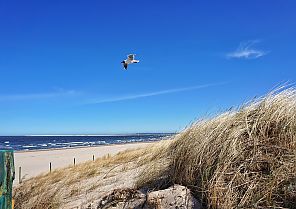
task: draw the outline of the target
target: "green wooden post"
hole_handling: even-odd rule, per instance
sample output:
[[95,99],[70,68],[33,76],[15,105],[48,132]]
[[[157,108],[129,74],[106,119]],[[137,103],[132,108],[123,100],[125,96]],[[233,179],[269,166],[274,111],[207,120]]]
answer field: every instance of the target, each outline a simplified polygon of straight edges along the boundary
[[15,177],[14,162],[14,154],[13,150],[5,147],[0,147],[0,209],[11,209],[12,207],[12,189],[13,181]]

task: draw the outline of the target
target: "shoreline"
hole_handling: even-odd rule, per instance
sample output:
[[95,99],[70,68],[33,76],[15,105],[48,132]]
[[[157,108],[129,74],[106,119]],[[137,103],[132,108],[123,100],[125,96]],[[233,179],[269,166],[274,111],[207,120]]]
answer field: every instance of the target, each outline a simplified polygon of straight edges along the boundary
[[152,141],[147,141],[131,142],[123,143],[105,144],[89,146],[81,146],[69,147],[51,148],[28,150],[14,150],[14,153],[21,153],[38,152],[43,152],[57,150],[67,150],[76,149],[87,148],[104,147],[120,145],[134,144],[149,143],[153,143],[158,142],[162,140],[168,140],[166,139],[162,139],[158,140]]

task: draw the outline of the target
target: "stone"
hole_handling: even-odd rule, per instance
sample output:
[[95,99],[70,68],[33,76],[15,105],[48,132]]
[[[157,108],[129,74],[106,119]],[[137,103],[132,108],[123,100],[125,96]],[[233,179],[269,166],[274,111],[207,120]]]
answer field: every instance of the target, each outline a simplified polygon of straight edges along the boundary
[[179,185],[176,185],[172,186],[167,189],[151,192],[147,194],[147,200],[145,205],[144,208],[147,209],[153,208],[158,209],[177,209],[175,208],[184,209],[201,209],[201,204],[194,198],[189,189],[183,186]]
[[138,190],[128,188],[124,189],[116,189],[104,197],[98,202],[97,209],[143,209],[202,209],[201,204],[194,198],[189,189],[183,186],[179,185],[175,185],[166,189],[150,192],[146,194]]

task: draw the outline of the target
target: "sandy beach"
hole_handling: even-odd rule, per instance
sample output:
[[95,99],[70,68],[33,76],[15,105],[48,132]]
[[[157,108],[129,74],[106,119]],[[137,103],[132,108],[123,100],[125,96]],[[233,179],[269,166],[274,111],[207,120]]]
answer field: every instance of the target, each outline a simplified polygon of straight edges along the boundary
[[76,164],[82,163],[93,159],[93,154],[97,158],[101,157],[105,155],[109,154],[113,155],[124,150],[138,148],[146,146],[152,143],[147,143],[136,143],[113,145],[109,145],[93,147],[87,147],[64,149],[45,150],[29,151],[25,151],[15,152],[15,163],[16,177],[14,181],[14,185],[19,184],[19,167],[21,167],[21,176],[23,180],[44,173],[49,172],[49,165],[51,161],[52,166],[52,170],[72,165],[75,157]]

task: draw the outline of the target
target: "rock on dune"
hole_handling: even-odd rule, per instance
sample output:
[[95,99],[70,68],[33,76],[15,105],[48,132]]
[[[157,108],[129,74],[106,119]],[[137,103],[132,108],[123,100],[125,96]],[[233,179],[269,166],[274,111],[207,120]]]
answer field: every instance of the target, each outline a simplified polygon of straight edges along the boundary
[[147,194],[147,199],[146,204],[144,208],[150,209],[154,208],[161,209],[171,209],[176,208],[183,209],[199,209],[202,207],[201,206],[197,200],[193,197],[189,189],[183,186],[178,185],[174,185],[174,186],[168,188],[168,189],[156,191]]
[[[109,209],[113,208],[124,209],[128,209],[133,208],[138,209],[142,208],[147,209],[171,209],[175,208],[184,209],[200,209],[201,207],[200,203],[193,197],[189,189],[183,186],[178,185],[174,185],[167,189],[156,191],[150,192],[146,194],[138,190],[132,189],[126,188],[128,189],[118,189],[114,190],[100,200],[95,208],[100,209]],[[90,208],[93,208],[93,204]]]

